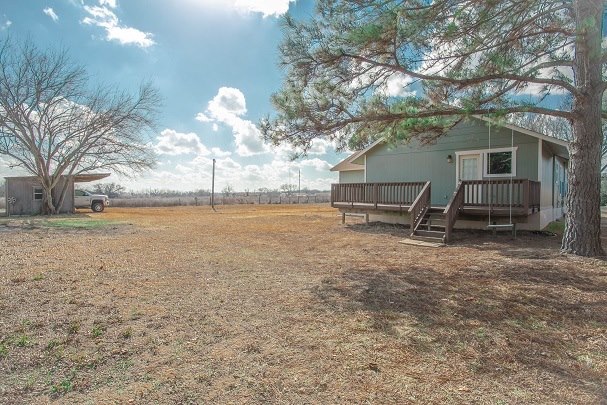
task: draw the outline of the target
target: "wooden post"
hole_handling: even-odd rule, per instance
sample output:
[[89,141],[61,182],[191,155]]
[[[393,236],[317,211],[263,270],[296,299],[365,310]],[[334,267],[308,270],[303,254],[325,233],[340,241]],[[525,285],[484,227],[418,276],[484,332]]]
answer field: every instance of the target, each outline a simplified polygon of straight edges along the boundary
[[379,199],[378,192],[378,184],[373,184],[373,200],[375,209],[377,209],[378,203],[378,197]]
[[529,180],[524,180],[523,185],[523,204],[525,215],[528,215],[530,196],[530,184]]
[[345,224],[345,218],[346,216],[345,212],[342,212],[342,224]]
[[216,160],[214,158],[212,161],[212,183],[211,196],[210,203],[213,210],[214,210],[214,194],[215,176],[215,164]]

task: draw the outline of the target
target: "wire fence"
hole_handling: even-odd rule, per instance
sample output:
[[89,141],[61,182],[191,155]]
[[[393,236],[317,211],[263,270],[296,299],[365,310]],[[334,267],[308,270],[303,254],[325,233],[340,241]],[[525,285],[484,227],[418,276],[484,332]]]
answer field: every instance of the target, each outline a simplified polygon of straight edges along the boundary
[[[219,195],[215,196],[214,202],[216,206],[225,205],[252,204],[309,204],[330,203],[330,193],[302,194],[298,195],[272,194],[265,194],[233,195],[227,196]],[[114,198],[110,198],[110,207],[163,207],[186,206],[211,206],[211,201],[210,196],[190,196],[172,197],[151,196],[147,197],[136,197]],[[6,198],[0,198],[0,216],[6,215]]]
[[[330,203],[330,193],[318,193],[314,194],[286,195],[284,194],[261,194],[235,195],[225,196],[221,195],[215,196],[214,202],[216,206],[223,205],[252,204],[307,204]],[[110,198],[110,207],[158,207],[181,206],[207,206],[211,205],[211,200],[210,196],[191,197],[192,196],[176,197],[151,197]]]

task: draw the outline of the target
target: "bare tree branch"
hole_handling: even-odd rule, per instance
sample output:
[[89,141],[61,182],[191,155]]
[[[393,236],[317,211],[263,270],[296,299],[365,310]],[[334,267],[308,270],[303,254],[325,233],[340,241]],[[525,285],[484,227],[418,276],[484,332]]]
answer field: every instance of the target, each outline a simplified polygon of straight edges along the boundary
[[29,42],[17,44],[7,38],[0,47],[0,153],[8,156],[13,163],[39,178],[45,190],[44,206],[47,213],[55,213],[65,196],[66,189],[62,190],[59,198],[53,199],[52,191],[60,182],[62,176],[70,176],[101,169],[124,173],[140,171],[152,167],[155,162],[155,155],[145,139],[155,127],[160,98],[157,92],[150,84],[144,83],[135,96],[111,87],[102,87],[88,91],[88,78],[84,69],[72,63],[65,50],[41,50]]

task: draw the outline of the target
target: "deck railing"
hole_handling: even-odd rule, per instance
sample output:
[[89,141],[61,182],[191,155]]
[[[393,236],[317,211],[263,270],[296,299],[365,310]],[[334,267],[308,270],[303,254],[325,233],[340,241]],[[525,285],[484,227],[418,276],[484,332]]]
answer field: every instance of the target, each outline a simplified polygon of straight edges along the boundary
[[[451,202],[456,197],[458,198],[457,205],[449,204],[454,207],[448,212],[443,213],[457,216],[458,211],[463,207],[470,208],[480,207],[505,208],[511,207],[526,212],[540,208],[540,182],[524,179],[493,179],[489,180],[466,180],[459,183]],[[378,209],[378,205],[384,205],[406,207],[411,207],[425,189],[429,182],[396,182],[392,183],[354,183],[332,184],[331,189],[331,203],[332,207],[347,205],[355,206],[357,204],[365,208],[371,208]],[[430,186],[424,195],[423,202],[430,196]],[[455,220],[455,216],[451,220]]]
[[467,207],[473,207],[480,206],[485,207],[506,208],[510,207],[514,208],[531,209],[539,208],[540,204],[540,182],[523,179],[493,179],[491,180],[466,180],[461,182],[463,189],[464,199],[463,204]]
[[457,218],[457,216],[464,204],[465,198],[465,188],[461,180],[457,186],[450,201],[449,202],[443,213],[445,221],[445,243],[450,241],[451,234]]
[[365,204],[373,205],[375,209],[379,204],[388,205],[395,205],[410,206],[415,200],[426,183],[424,182],[397,182],[393,183],[353,183],[331,184],[331,204],[333,207],[335,203],[358,204]]
[[422,220],[426,211],[430,208],[431,204],[431,183],[429,180],[424,186],[412,204],[408,211],[410,215],[410,223],[412,232],[416,229],[418,225]]

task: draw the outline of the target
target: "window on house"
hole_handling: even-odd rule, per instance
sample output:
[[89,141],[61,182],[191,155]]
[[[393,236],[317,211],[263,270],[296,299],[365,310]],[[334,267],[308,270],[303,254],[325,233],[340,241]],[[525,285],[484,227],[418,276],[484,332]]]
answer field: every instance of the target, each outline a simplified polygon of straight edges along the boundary
[[516,165],[516,159],[514,150],[501,150],[497,151],[485,152],[485,171],[484,175],[487,177],[496,177],[515,176],[516,174],[515,163]]
[[41,187],[34,187],[33,192],[33,199],[36,200],[42,200],[43,198],[43,188]]

